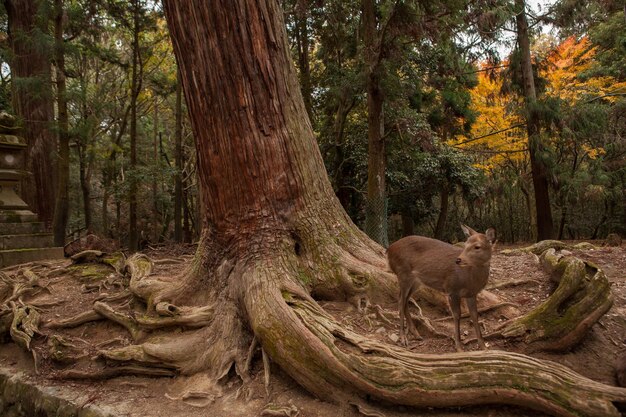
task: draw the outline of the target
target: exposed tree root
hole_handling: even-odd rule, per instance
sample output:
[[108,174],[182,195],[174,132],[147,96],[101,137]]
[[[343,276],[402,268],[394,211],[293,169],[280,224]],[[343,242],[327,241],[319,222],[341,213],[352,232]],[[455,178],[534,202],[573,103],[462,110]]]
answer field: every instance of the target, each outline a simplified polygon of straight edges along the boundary
[[126,259],[123,253],[117,252],[111,254],[97,250],[86,250],[71,256],[70,258],[74,264],[93,263],[100,263],[111,266],[119,275],[123,275],[126,267]]
[[105,319],[103,318],[105,317],[98,313],[94,310],[89,310],[80,314],[64,319],[56,320],[52,320],[45,323],[45,327],[50,328],[69,328],[76,327],[89,322]]
[[299,410],[293,405],[286,406],[282,406],[275,404],[271,403],[266,405],[266,407],[262,410],[261,415],[263,417],[297,417],[299,414]]
[[130,334],[133,340],[138,341],[145,337],[145,333],[139,326],[134,318],[129,314],[117,311],[106,303],[100,302],[95,302],[93,306],[94,311],[100,315],[124,327]]
[[81,359],[86,357],[88,354],[85,349],[77,346],[76,342],[80,342],[87,346],[88,343],[80,339],[64,337],[57,335],[52,335],[47,341],[49,357],[57,362],[65,364],[74,363]]
[[96,380],[101,379],[107,379],[119,376],[130,375],[160,377],[171,377],[176,376],[176,372],[170,369],[162,368],[152,368],[134,365],[122,365],[120,366],[104,368],[96,371],[69,370],[57,372],[53,377],[57,379],[92,379]]
[[30,344],[33,337],[38,330],[40,319],[40,314],[33,308],[29,306],[18,306],[11,302],[13,313],[13,319],[10,329],[10,333],[12,340],[26,350],[31,351]]
[[597,247],[587,242],[582,242],[575,244],[570,244],[556,240],[544,240],[523,248],[510,249],[502,250],[500,253],[504,255],[511,256],[519,255],[529,253],[540,255],[548,249],[561,250],[565,249],[572,250],[582,250],[597,249]]
[[574,346],[586,335],[588,330],[609,310],[613,302],[613,296],[610,290],[610,284],[603,271],[596,266],[574,257],[557,255],[554,249],[549,249],[541,255],[541,265],[553,276],[553,280],[559,282],[559,286],[551,296],[543,303],[525,315],[506,323],[497,331],[505,338],[521,338],[527,345],[529,351],[540,350],[560,351],[569,349]]
[[[423,407],[443,407],[501,403],[530,407],[557,416],[618,416],[613,402],[626,402],[626,391],[591,381],[560,365],[513,353],[487,351],[439,355],[415,354],[401,348],[374,341],[348,330],[321,309],[309,294],[309,290],[320,287],[329,270],[322,270],[307,253],[294,254],[272,248],[282,256],[235,262],[228,260],[195,263],[179,281],[151,277],[153,263],[143,255],[130,257],[125,268],[130,274],[129,293],[146,303],[147,312],[130,313],[101,301],[94,302],[93,310],[67,319],[48,322],[48,328],[74,326],[105,317],[124,326],[139,344],[98,351],[103,366],[97,370],[70,369],[56,374],[60,378],[98,379],[130,374],[160,376],[195,375],[202,371],[211,385],[222,379],[233,367],[243,381],[242,392],[250,394],[246,386],[253,356],[260,345],[263,359],[266,393],[269,397],[270,359],[313,394],[343,404],[354,404],[365,415],[378,415],[376,401]],[[380,287],[375,271],[381,268],[378,261],[365,262],[367,249],[361,248],[335,256],[330,268],[337,280],[335,296],[345,300],[365,295],[366,301],[377,298],[372,289]],[[66,363],[83,360],[86,351],[74,340],[50,339],[49,348],[57,352],[56,360]],[[583,274],[569,272],[559,261],[544,261],[563,274],[560,285],[566,285],[571,274],[578,283],[587,280],[594,288],[605,285],[593,266],[583,263]],[[216,398],[212,390],[189,386],[179,395],[169,396],[196,406],[205,406]],[[514,306],[502,304],[498,298],[487,292],[487,301],[480,310],[495,308],[514,311]],[[192,291],[192,282],[199,280],[207,285],[199,296]],[[575,327],[583,333],[593,322],[583,322]],[[158,330],[177,326],[182,330],[174,334]],[[384,284],[385,291],[395,290],[395,280]],[[197,306],[182,305],[182,300],[194,300]],[[5,309],[0,311],[0,319],[10,314]],[[583,303],[580,308],[588,308],[595,303]],[[602,308],[596,308],[593,314],[603,314]],[[581,294],[575,290],[568,290],[568,294]],[[375,306],[373,311],[386,318]],[[429,320],[417,318],[426,326]],[[386,281],[390,279],[388,272],[383,272]],[[586,278],[585,271],[594,273]],[[577,303],[566,303],[569,308]]]
[[143,328],[150,329],[156,329],[165,327],[180,326],[195,328],[204,327],[208,325],[212,322],[214,315],[213,307],[209,306],[206,307],[190,308],[181,307],[179,315],[168,317],[159,317],[139,316],[135,317],[136,323]]

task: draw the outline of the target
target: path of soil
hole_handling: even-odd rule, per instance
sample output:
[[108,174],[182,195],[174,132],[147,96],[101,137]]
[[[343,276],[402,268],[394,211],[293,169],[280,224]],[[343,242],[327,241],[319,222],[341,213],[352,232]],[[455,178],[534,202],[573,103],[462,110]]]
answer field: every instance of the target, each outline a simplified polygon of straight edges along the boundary
[[[35,371],[31,355],[12,343],[0,343],[0,367],[11,372],[23,372],[29,381],[40,386],[57,387],[81,393],[81,398],[88,398],[89,403],[106,405],[120,416],[189,417],[212,416],[260,416],[269,405],[298,411],[300,417],[347,416],[359,415],[351,407],[341,408],[312,397],[273,365],[269,395],[265,392],[260,354],[255,363],[248,397],[238,396],[241,381],[233,375],[229,376],[221,391],[209,405],[197,407],[176,399],[181,386],[189,382],[184,378],[151,378],[127,376],[101,381],[54,380],[49,378],[63,367],[50,360],[49,337],[55,333],[83,342],[88,355],[94,355],[98,349],[132,344],[131,339],[122,327],[109,321],[96,321],[71,329],[54,330],[42,328],[43,335],[34,339],[34,348],[42,359]],[[595,250],[575,251],[574,255],[593,262],[602,268],[611,282],[615,297],[614,307],[596,324],[577,348],[565,354],[532,353],[537,357],[559,362],[592,379],[614,385],[613,364],[616,354],[626,348],[626,247],[617,247],[601,247]],[[49,289],[37,295],[37,301],[55,304],[42,310],[42,321],[66,318],[89,309],[95,300],[103,295],[114,296],[119,289],[115,275],[104,267],[70,268],[68,272],[69,261],[52,261],[29,266]],[[505,300],[517,305],[522,312],[528,311],[547,297],[553,289],[547,275],[539,269],[535,255],[505,256],[497,252],[493,257],[490,285],[515,279],[526,278],[528,283],[493,290]],[[388,343],[397,344],[399,328],[395,305],[382,306],[391,323],[386,323],[371,309],[364,314],[348,304],[325,302],[323,307],[345,325],[355,331]],[[463,416],[536,416],[536,412],[514,407],[473,407],[460,409],[428,410],[391,406],[384,413],[390,417],[421,415],[442,417]],[[192,248],[168,247],[147,252],[154,259],[174,259],[174,263],[159,264],[156,272],[160,274],[177,273],[192,256]],[[425,353],[440,353],[455,352],[452,338],[425,338],[421,341],[410,340],[409,350]],[[451,335],[452,322],[447,311],[442,311],[418,300],[425,317],[429,318],[440,333]],[[505,319],[496,311],[480,314],[486,334]],[[520,352],[522,347],[509,342],[491,341],[489,348]],[[473,327],[465,318],[462,323],[463,338],[473,338]],[[110,273],[105,285],[90,286],[100,283],[103,274]],[[466,349],[477,349],[476,343],[468,343]]]

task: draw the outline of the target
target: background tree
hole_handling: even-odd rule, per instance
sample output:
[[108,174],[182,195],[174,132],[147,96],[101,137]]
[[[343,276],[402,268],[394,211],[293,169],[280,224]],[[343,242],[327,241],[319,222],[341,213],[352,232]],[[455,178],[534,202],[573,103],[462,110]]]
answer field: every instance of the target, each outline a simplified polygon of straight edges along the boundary
[[54,5],[54,55],[56,86],[58,121],[58,149],[57,172],[57,188],[56,192],[53,222],[54,241],[56,246],[64,246],[69,218],[69,192],[70,170],[70,149],[69,126],[67,102],[67,92],[65,68],[65,42],[64,35],[65,21],[67,17],[65,13],[63,0],[55,0]]
[[30,206],[35,208],[40,220],[50,225],[53,219],[56,190],[56,173],[55,156],[56,140],[53,122],[54,118],[53,105],[54,97],[52,93],[50,69],[50,51],[54,50],[53,43],[48,32],[48,22],[51,15],[47,1],[33,0],[5,0],[4,5],[7,14],[12,94],[12,106],[23,127],[22,135],[27,139],[27,168],[33,175],[34,181],[24,181],[22,186],[25,200]]

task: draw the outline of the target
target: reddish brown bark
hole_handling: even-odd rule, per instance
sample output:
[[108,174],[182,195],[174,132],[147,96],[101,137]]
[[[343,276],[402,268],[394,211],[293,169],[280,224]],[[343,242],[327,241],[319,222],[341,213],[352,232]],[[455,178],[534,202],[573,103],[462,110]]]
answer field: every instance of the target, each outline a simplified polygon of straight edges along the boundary
[[13,93],[13,107],[17,115],[21,120],[24,128],[22,132],[28,143],[28,169],[33,175],[32,180],[25,181],[23,195],[26,202],[37,211],[40,219],[49,225],[53,218],[56,189],[54,156],[56,152],[56,141],[52,132],[53,124],[53,98],[51,86],[49,45],[43,45],[39,32],[47,31],[47,17],[41,0],[5,0],[4,4],[8,19],[9,44],[11,51],[10,63]]

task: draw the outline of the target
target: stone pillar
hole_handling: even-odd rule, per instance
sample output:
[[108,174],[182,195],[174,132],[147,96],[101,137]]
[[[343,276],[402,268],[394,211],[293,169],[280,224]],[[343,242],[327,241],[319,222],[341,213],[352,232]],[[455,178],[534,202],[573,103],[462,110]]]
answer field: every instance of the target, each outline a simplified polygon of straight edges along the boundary
[[36,214],[31,211],[28,206],[20,196],[22,180],[28,178],[29,174],[26,170],[25,152],[27,147],[26,140],[17,135],[18,131],[14,118],[1,111],[0,116],[0,268],[11,265],[38,260],[63,257],[63,250],[59,247],[53,247],[53,235],[45,231],[43,223],[39,222]]
[[0,113],[0,222],[23,222],[36,221],[36,215],[29,208],[19,195],[20,191],[20,183],[28,174],[25,170],[25,152],[27,145],[25,139],[16,135],[17,131],[14,118],[5,113]]

